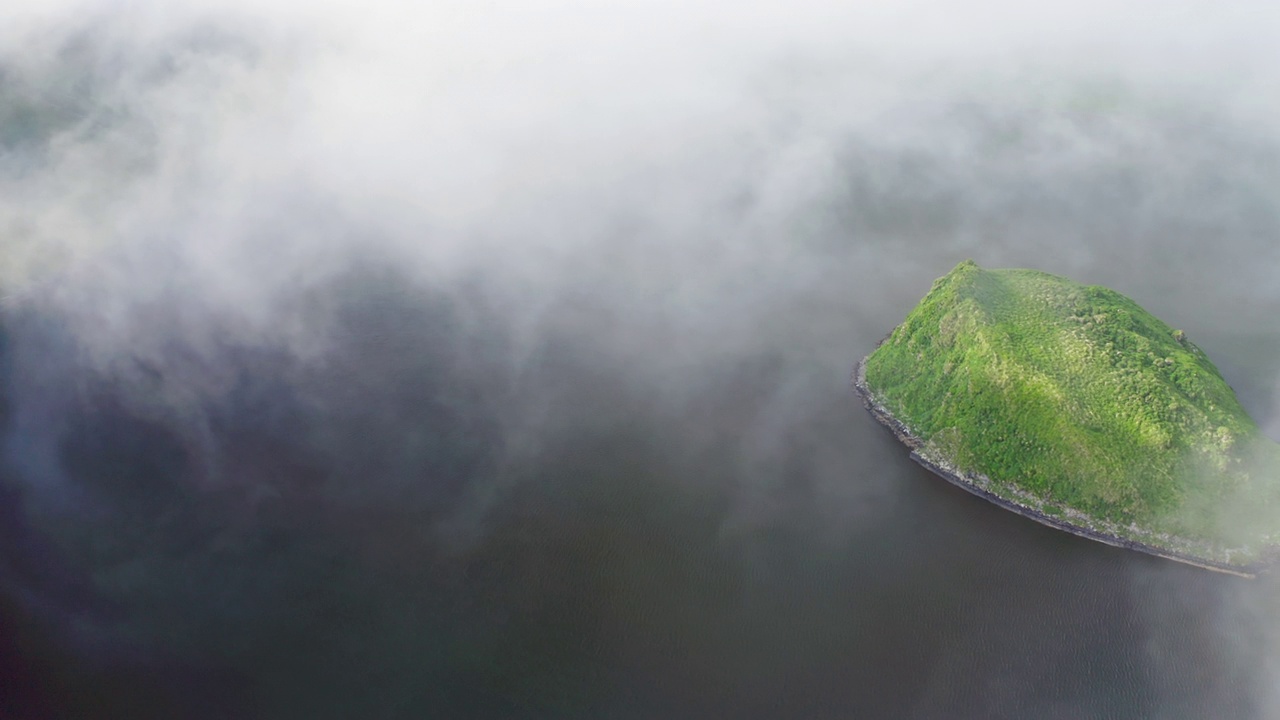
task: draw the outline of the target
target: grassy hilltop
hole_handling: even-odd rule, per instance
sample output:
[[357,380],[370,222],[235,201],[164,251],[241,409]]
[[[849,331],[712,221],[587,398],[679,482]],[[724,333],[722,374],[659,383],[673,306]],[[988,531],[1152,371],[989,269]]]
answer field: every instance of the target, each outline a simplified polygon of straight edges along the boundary
[[1075,524],[1155,546],[1228,562],[1250,562],[1280,540],[1278,484],[1270,470],[1280,470],[1280,447],[1262,436],[1214,365],[1193,342],[1119,293],[1033,270],[986,270],[967,260],[935,282],[930,292],[866,362],[866,385],[876,399],[925,443],[920,454],[965,472],[986,476],[991,492]]

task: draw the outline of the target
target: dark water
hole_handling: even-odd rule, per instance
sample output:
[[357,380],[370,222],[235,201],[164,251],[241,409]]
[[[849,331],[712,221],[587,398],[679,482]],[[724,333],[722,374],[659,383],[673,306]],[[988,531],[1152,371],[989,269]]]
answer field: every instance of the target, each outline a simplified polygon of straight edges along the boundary
[[[928,286],[904,287],[882,312],[859,309],[856,294],[810,327],[782,324],[794,342],[745,343],[730,354],[709,357],[690,336],[637,352],[608,334],[633,330],[635,318],[573,304],[523,351],[481,297],[442,296],[376,273],[349,281],[324,363],[256,348],[227,346],[188,362],[137,361],[112,374],[85,364],[59,322],[18,310],[6,317],[7,438],[0,713],[4,717],[890,718],[1268,718],[1273,588],[1085,541],[1011,515],[933,477],[866,414],[848,387],[848,371]],[[1203,340],[1260,417],[1268,412],[1269,364],[1247,354],[1257,343]],[[185,402],[176,389],[205,388]]]
[[[1280,150],[1255,55],[1223,72],[1179,32],[1150,60],[1154,86],[1113,77],[1093,35],[1111,22],[1077,22],[1083,39],[1058,70],[1037,70],[981,32],[967,42],[994,66],[928,61],[918,74],[845,41],[830,59],[802,34],[738,68],[703,78],[722,18],[738,19],[738,8],[719,9],[683,48],[665,38],[666,15],[617,30],[637,54],[610,60],[614,34],[597,41],[588,17],[564,39],[496,6],[492,44],[401,37],[412,48],[476,44],[476,55],[388,54],[317,59],[272,54],[278,38],[206,31],[203,11],[153,49],[151,23],[122,19],[102,33],[35,32],[1,71],[1,243],[56,244],[42,282],[0,302],[0,720],[432,718],[707,719],[1280,718],[1280,589],[1274,577],[1251,582],[1089,542],[1011,515],[927,473],[859,405],[848,374],[944,272],[968,256],[988,267],[1031,267],[1113,287],[1186,332],[1215,360],[1259,424],[1280,439],[1280,208]],[[519,50],[524,35],[546,44],[555,62],[541,70]],[[1133,12],[1134,38],[1115,36],[1127,51],[1159,23]],[[940,42],[954,33],[921,6]],[[896,26],[915,51],[916,21]]]

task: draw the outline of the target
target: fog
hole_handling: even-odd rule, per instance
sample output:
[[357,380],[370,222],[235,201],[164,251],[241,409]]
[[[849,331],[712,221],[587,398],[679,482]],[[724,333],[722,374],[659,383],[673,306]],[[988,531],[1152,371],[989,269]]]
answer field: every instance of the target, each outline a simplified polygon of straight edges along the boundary
[[[1245,584],[1036,533],[921,481],[901,449],[867,419],[848,388],[849,371],[954,263],[1036,268],[1117,289],[1190,335],[1211,355],[1265,431],[1280,439],[1280,102],[1275,96],[1280,12],[1251,3],[943,2],[368,2],[110,3],[91,0],[0,10],[0,293],[3,310],[3,630],[11,631],[0,664],[20,677],[0,709],[18,717],[660,717],[1280,716],[1280,597],[1271,578]],[[999,591],[1031,559],[1067,567],[1039,587]],[[989,639],[1007,615],[1011,628],[1043,624],[1053,647]],[[965,550],[929,519],[991,527]],[[912,626],[910,639],[876,644],[874,625]],[[984,605],[953,604],[917,593],[926,573],[940,592]],[[857,626],[837,632],[819,622],[847,609]],[[910,678],[871,693],[885,667]],[[1098,636],[1128,647],[1094,656]],[[1084,656],[1115,675],[1089,676]]]

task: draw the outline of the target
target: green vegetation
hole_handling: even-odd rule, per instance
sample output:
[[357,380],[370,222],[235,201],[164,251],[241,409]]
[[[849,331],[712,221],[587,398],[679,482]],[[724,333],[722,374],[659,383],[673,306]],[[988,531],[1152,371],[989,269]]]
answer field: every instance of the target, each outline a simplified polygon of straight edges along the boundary
[[919,452],[928,460],[979,476],[975,482],[1004,498],[1083,527],[1220,562],[1250,563],[1280,542],[1280,486],[1271,470],[1280,468],[1280,447],[1263,436],[1207,356],[1180,331],[1168,326],[1119,293],[1033,270],[985,270],[968,260],[935,282],[930,292],[866,362],[866,385],[872,396],[925,443]]

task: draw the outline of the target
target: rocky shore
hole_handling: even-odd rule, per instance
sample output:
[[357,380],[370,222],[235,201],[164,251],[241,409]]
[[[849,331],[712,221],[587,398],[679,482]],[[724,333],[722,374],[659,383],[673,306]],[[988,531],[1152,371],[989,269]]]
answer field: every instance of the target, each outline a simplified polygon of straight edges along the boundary
[[998,494],[989,489],[991,482],[987,477],[962,472],[940,459],[923,456],[924,442],[877,400],[865,382],[866,357],[858,363],[852,381],[853,387],[863,401],[870,414],[888,429],[911,450],[911,459],[957,486],[994,504],[1040,523],[1081,537],[1211,570],[1248,578],[1252,578],[1270,566],[1271,562],[1238,563],[1224,562],[1168,548],[1156,546],[1068,521]]

